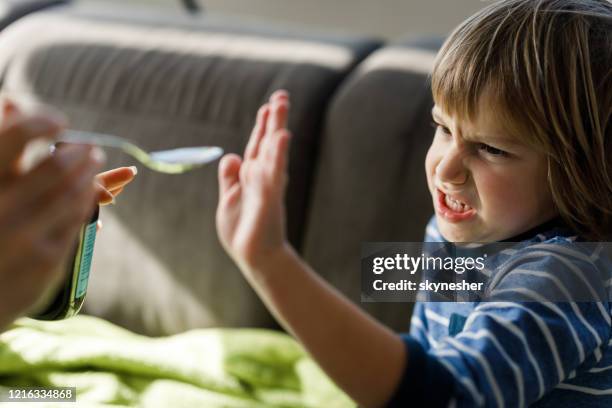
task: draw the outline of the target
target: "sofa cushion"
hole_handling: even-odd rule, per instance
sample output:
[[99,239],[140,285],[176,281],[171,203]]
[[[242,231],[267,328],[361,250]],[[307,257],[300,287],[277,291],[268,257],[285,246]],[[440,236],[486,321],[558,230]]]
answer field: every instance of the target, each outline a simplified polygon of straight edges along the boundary
[[[333,284],[359,304],[361,297],[360,259],[362,242],[375,241],[422,241],[426,222],[433,212],[424,171],[424,159],[433,135],[430,110],[433,104],[428,83],[428,75],[432,67],[436,48],[441,44],[441,38],[400,42],[378,50],[362,62],[337,92],[330,107],[322,142],[308,222],[304,253],[307,261]],[[363,307],[380,320],[397,330],[407,330],[412,308],[404,304],[380,303],[362,303]]]
[[[0,68],[3,92],[14,97],[56,105],[68,114],[72,127],[124,136],[149,150],[196,145],[220,145],[228,152],[243,153],[258,108],[276,88],[286,88],[293,94],[290,127],[293,131],[287,200],[289,240],[300,249],[322,118],[332,94],[348,72],[380,43],[366,38],[315,35],[244,24],[234,20],[162,15],[130,9],[112,11],[77,8],[28,16],[8,28],[0,37]],[[271,326],[273,321],[217,240],[214,217],[218,196],[215,164],[184,175],[162,175],[140,167],[139,175],[113,208],[102,211],[106,227],[100,234],[96,246],[86,310],[136,331],[154,335],[174,333],[198,326]],[[108,167],[136,164],[130,157],[109,151]]]
[[64,5],[70,2],[72,0],[3,0],[0,4],[0,30],[2,30],[10,24],[22,17],[31,13],[51,7]]

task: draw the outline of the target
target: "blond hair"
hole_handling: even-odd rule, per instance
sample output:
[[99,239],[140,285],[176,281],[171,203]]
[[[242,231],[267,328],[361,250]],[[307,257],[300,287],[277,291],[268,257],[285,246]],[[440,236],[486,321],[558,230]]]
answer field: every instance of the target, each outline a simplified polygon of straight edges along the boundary
[[548,183],[557,212],[574,230],[586,239],[601,240],[610,238],[612,218],[612,128],[610,121],[612,110],[612,4],[604,0],[506,0],[489,5],[465,21],[451,33],[437,56],[431,80],[434,99],[445,111],[472,120],[476,117],[480,99],[485,92],[494,97],[493,112],[499,115],[511,134],[529,146],[545,154],[548,159]]

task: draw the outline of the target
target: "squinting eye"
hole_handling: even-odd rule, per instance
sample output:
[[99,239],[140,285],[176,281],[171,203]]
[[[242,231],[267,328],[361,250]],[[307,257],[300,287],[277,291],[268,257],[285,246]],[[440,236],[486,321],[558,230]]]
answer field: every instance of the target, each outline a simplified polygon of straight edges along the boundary
[[508,153],[502,150],[493,147],[483,143],[481,143],[477,146],[479,150],[483,151],[488,154],[493,156],[504,157],[508,156]]
[[436,130],[440,129],[444,135],[449,135],[451,134],[450,130],[446,127],[441,125],[434,121],[432,121],[431,124],[431,126],[435,128]]

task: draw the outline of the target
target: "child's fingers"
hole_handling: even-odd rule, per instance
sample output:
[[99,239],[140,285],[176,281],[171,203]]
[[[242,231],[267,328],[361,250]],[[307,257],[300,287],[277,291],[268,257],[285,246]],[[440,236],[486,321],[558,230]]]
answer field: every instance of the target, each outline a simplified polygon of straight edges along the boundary
[[271,110],[270,119],[268,125],[268,130],[261,143],[261,154],[264,158],[267,161],[272,159],[273,151],[276,145],[276,139],[280,130],[285,128],[289,107],[287,99],[278,99],[273,102]]
[[288,92],[283,90],[278,90],[270,97],[270,116],[268,122],[266,135],[263,138],[260,149],[265,152],[268,151],[268,158],[270,150],[274,148],[274,138],[278,130],[285,128],[287,125],[287,120],[289,112],[289,105],[290,105]]
[[272,93],[272,95],[270,97],[270,102],[277,100],[285,99],[288,100],[289,98],[289,93],[288,91],[283,89],[279,89]]
[[237,202],[240,200],[242,192],[242,187],[240,183],[236,183],[230,187],[222,197],[221,195],[219,203],[218,211],[229,211],[225,214],[230,215],[240,208],[239,206],[236,206]]
[[[269,103],[263,105],[258,111],[256,123],[246,148],[244,156],[245,159],[252,159],[256,158],[261,149],[262,138],[271,131],[269,126],[271,115],[271,107],[279,103],[288,104],[289,93],[284,90],[277,90],[269,97]],[[282,119],[280,123],[286,123]]]
[[244,156],[245,160],[248,159],[252,159],[256,157],[259,149],[259,145],[262,138],[265,135],[267,123],[270,111],[269,108],[269,104],[264,104],[258,111],[255,125],[249,140],[246,147]]
[[273,101],[271,109],[270,117],[268,123],[267,134],[270,135],[283,128],[287,127],[287,121],[289,110],[289,98],[278,98]]
[[291,136],[291,133],[285,129],[278,131],[274,138],[274,147],[272,150],[272,155],[271,160],[273,164],[272,169],[272,176],[275,184],[279,185],[287,173],[288,157],[289,148]]
[[122,167],[111,170],[98,174],[96,178],[99,184],[106,189],[110,191],[120,187],[124,186],[133,180],[137,173],[137,169],[134,165],[130,167]]
[[268,134],[274,133],[279,129],[286,127],[287,123],[286,123],[290,102],[290,98],[289,93],[285,90],[277,90],[271,95],[270,100],[270,104],[273,108],[271,114],[268,126]]
[[240,169],[242,162],[239,156],[235,154],[226,154],[221,160],[219,166],[218,176],[219,180],[220,196],[221,197],[228,191],[232,188],[232,186],[239,182],[239,177]]

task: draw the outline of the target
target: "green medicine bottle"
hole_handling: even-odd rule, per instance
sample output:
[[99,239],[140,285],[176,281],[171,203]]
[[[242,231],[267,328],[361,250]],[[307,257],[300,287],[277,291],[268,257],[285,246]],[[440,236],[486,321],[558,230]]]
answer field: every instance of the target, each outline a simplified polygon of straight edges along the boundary
[[51,300],[43,310],[35,312],[31,317],[40,320],[59,320],[68,318],[77,314],[80,310],[82,306],[86,295],[90,272],[97,229],[97,223],[99,215],[99,209],[97,205],[91,219],[81,227],[76,245],[67,263],[66,279]]

